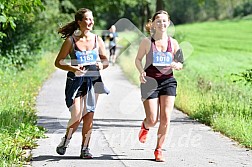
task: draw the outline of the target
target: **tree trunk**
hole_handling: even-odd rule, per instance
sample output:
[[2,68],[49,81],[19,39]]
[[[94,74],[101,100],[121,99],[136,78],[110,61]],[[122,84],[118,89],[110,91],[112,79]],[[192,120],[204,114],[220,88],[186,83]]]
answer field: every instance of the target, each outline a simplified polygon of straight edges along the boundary
[[140,7],[141,5],[140,10],[140,17],[139,17],[141,20],[141,30],[143,33],[145,20],[144,9],[144,7],[143,0],[141,4]]
[[149,3],[146,4],[147,16],[147,20],[146,20],[148,23],[149,19],[151,19],[151,13],[149,5]]
[[164,10],[164,5],[163,0],[156,0],[156,11],[163,10]]

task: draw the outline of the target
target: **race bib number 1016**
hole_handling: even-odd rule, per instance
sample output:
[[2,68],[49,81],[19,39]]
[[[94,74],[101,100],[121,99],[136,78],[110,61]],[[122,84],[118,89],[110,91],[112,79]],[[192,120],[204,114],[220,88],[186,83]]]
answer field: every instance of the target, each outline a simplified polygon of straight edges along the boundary
[[153,66],[169,66],[172,62],[172,54],[169,52],[153,52]]

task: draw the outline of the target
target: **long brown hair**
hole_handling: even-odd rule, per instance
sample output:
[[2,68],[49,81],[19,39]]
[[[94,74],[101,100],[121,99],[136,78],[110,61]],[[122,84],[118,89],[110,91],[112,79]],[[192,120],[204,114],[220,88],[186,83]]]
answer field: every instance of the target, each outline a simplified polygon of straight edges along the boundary
[[151,20],[150,18],[148,22],[145,26],[145,28],[149,35],[151,33],[152,29],[152,24],[156,18],[157,15],[160,14],[166,14],[169,20],[170,18],[170,17],[168,13],[169,12],[167,12],[163,10],[161,10],[157,11],[153,16]]
[[61,38],[65,38],[64,39],[72,35],[77,28],[79,28],[78,21],[82,21],[83,18],[85,13],[88,12],[92,12],[92,11],[86,8],[80,8],[75,14],[75,20],[71,22],[60,28],[59,27],[58,33],[61,33],[62,34]]

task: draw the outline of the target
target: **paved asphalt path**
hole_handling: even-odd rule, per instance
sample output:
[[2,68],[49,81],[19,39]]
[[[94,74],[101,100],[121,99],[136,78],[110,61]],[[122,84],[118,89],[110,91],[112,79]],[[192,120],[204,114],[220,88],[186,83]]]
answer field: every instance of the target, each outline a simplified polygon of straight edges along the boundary
[[145,144],[138,142],[138,134],[142,120],[144,119],[144,112],[140,97],[140,91],[138,87],[131,84],[124,76],[119,66],[115,65],[108,68],[102,71],[103,80],[111,92],[109,95],[100,95],[95,114],[93,130],[90,146],[91,151],[94,156],[92,160],[79,159],[81,140],[81,125],[73,136],[69,146],[65,155],[63,156],[58,155],[55,150],[65,132],[66,125],[70,115],[64,101],[64,91],[66,72],[58,69],[44,84],[37,98],[38,124],[45,127],[48,130],[46,134],[47,138],[38,140],[38,147],[32,151],[32,158],[31,165],[35,167],[79,167],[83,166],[90,167],[150,167],[154,166],[183,167],[252,167],[252,151],[241,147],[235,142],[206,126],[188,118],[186,115],[175,109],[172,114],[170,130],[164,148],[164,154],[167,162],[155,162],[153,153],[156,141],[156,134],[158,125],[150,130],[150,136]]

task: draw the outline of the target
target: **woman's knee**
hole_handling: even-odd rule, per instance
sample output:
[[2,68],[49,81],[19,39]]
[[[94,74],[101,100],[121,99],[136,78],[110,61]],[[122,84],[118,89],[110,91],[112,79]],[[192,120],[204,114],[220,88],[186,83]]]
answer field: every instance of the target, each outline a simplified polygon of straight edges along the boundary
[[149,125],[147,126],[154,127],[158,121],[156,120],[158,119],[150,118],[146,118],[146,123]]
[[93,122],[93,118],[94,114],[93,112],[89,112],[83,116],[83,122],[90,124],[94,123]]
[[71,118],[72,122],[79,122],[80,124],[82,117],[81,119],[81,115],[79,114],[77,115],[72,115]]
[[167,127],[168,127],[170,122],[169,118],[161,118],[160,121],[160,126]]
[[74,129],[79,126],[79,125],[81,121],[80,119],[72,118],[71,118],[68,123],[68,128],[74,128]]

